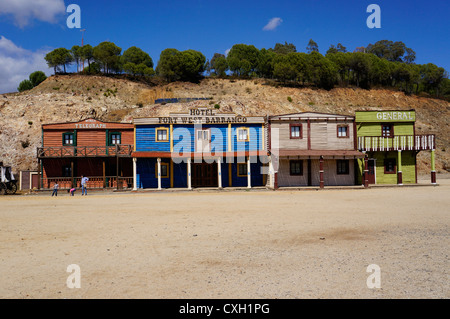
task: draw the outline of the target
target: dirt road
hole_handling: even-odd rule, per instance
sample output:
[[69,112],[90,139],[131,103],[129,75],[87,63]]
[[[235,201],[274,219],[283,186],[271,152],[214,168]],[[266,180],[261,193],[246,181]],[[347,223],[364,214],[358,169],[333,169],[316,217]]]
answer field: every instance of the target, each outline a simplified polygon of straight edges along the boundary
[[[449,271],[450,180],[446,179],[437,187],[376,188],[355,190],[291,191],[186,192],[99,194],[92,193],[85,197],[76,194],[73,198],[62,192],[57,198],[48,195],[0,197],[0,298],[317,298],[450,298]],[[370,273],[365,271],[370,264],[379,265],[381,273],[381,288],[369,289],[366,283]],[[72,264],[79,265],[81,288],[68,289],[66,282],[68,277],[67,267]]]

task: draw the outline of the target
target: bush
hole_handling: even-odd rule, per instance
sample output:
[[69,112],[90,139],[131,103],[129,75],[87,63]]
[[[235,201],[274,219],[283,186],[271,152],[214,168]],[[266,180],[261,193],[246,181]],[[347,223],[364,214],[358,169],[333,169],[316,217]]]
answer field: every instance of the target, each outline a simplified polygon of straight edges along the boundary
[[288,101],[292,103],[293,100],[292,99],[289,95],[287,98]]
[[214,107],[214,108],[219,109],[220,107],[220,105],[219,104],[215,104]]

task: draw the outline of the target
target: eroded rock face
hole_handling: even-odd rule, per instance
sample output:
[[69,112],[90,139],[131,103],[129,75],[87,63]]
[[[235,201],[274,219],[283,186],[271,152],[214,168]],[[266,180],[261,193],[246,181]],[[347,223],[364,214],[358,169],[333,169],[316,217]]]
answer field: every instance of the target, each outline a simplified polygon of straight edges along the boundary
[[[13,167],[13,172],[29,169],[37,169],[36,148],[41,145],[41,124],[71,122],[93,117],[105,121],[131,122],[134,117],[165,116],[172,112],[179,112],[195,106],[214,106],[218,103],[220,112],[233,112],[244,115],[270,115],[309,111],[353,115],[356,110],[382,109],[387,110],[416,110],[416,134],[437,134],[436,165],[438,172],[450,168],[450,103],[442,100],[412,96],[406,96],[402,93],[383,89],[365,90],[354,88],[336,88],[330,91],[307,88],[274,87],[266,84],[264,80],[247,80],[205,79],[198,84],[177,82],[162,86],[151,86],[126,80],[99,76],[69,75],[71,76],[52,76],[32,90],[21,93],[0,94],[0,161]],[[169,104],[153,104],[156,98],[186,98],[211,98],[211,100]],[[420,152],[418,158],[419,173],[429,173],[429,152]]]

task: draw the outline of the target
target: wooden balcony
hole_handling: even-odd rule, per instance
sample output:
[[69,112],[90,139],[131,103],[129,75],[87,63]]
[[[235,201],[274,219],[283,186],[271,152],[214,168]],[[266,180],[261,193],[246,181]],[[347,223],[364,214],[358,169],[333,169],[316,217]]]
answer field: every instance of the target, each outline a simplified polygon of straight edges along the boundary
[[400,150],[405,151],[412,150],[416,151],[427,150],[435,150],[435,137],[434,133],[429,135],[416,135],[396,136],[392,137],[370,136],[358,136],[358,151],[396,151]]
[[57,158],[90,157],[131,157],[133,149],[132,145],[117,145],[113,146],[73,146],[51,147],[37,147],[37,158]]

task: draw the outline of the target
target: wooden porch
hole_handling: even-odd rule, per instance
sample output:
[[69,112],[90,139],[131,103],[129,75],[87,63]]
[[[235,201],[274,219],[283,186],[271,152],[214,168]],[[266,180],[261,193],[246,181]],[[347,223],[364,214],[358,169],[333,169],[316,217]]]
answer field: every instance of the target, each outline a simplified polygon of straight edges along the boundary
[[[89,177],[89,181],[87,183],[87,189],[103,189],[107,188],[126,189],[133,189],[133,177],[101,176],[95,176],[93,177]],[[58,183],[60,189],[69,189],[74,187],[81,190],[81,177],[73,177],[75,178],[67,177],[44,177],[42,180],[42,189],[53,189],[54,185]]]

